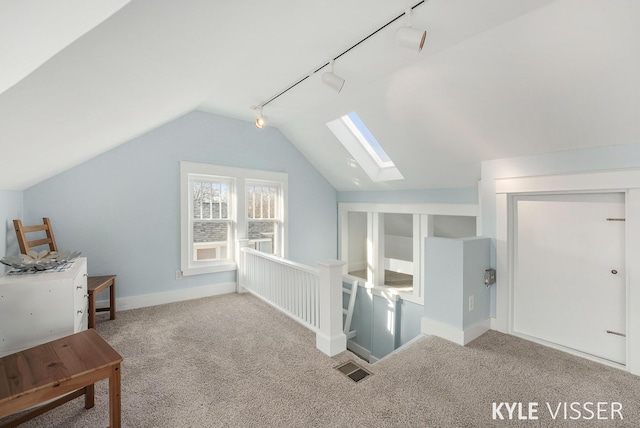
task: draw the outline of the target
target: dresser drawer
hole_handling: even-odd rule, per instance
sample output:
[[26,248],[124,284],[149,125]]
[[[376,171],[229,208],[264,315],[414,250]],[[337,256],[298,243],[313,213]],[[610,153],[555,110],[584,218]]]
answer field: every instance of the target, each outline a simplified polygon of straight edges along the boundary
[[62,272],[48,272],[24,275],[0,275],[0,355],[8,354],[86,329],[88,308],[87,283],[87,269],[86,258],[81,257],[75,260],[71,267]]
[[[87,324],[86,320],[88,311],[87,271],[86,263],[83,263],[79,268],[77,273],[73,280],[73,286],[74,302],[73,306],[74,320],[74,332],[77,332],[86,329]],[[81,320],[85,320],[83,325]]]

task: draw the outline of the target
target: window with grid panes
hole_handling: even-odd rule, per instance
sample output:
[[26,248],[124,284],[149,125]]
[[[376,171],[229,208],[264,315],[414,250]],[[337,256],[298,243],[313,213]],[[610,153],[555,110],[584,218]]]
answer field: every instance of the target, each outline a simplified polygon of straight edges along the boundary
[[181,275],[192,275],[235,270],[237,252],[247,238],[250,247],[287,258],[287,199],[288,175],[285,173],[180,161],[181,189]]
[[250,247],[265,252],[272,254],[278,254],[279,242],[278,243],[280,218],[280,186],[276,183],[248,182],[247,187],[247,234]]
[[195,262],[200,261],[224,260],[231,258],[230,250],[231,246],[231,216],[230,197],[231,181],[199,176],[191,176],[190,183],[192,202],[191,235],[192,247],[190,259]]

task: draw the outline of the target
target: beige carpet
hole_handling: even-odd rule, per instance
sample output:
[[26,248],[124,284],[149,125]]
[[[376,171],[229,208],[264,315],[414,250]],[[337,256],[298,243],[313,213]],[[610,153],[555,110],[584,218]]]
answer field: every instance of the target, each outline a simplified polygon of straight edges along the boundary
[[[122,369],[122,399],[123,427],[439,427],[640,426],[640,377],[496,332],[489,332],[465,348],[435,337],[421,339],[407,349],[370,365],[347,352],[331,359],[315,349],[315,336],[308,330],[249,295],[233,294],[155,307],[119,312],[117,321],[107,321],[104,314],[99,315],[98,330],[124,357]],[[83,398],[76,399],[22,426],[27,427],[103,427],[108,425],[107,381],[96,384],[96,406],[88,411],[83,408]],[[623,420],[570,421],[563,418],[562,411],[554,421],[544,406],[548,401],[555,408],[558,402],[599,402],[621,402]],[[492,402],[539,403],[538,420],[514,421],[492,419]],[[356,384],[333,368],[338,364],[351,358],[374,374]]]

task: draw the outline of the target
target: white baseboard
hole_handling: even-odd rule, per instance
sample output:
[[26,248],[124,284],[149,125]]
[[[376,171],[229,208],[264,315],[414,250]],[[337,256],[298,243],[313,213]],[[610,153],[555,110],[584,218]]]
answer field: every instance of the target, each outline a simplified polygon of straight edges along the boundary
[[485,320],[468,327],[464,330],[423,317],[421,321],[421,333],[427,335],[434,335],[445,339],[460,345],[464,346],[479,337],[483,334],[490,330],[491,323],[490,319]]
[[491,321],[492,320],[488,319],[477,323],[469,327],[464,330],[464,343],[465,345],[476,339],[484,334],[491,329]]
[[348,340],[347,347],[347,349],[354,353],[360,357],[370,362],[371,355],[369,350],[354,342],[350,340]]
[[[117,311],[153,306],[193,299],[224,294],[235,293],[237,287],[235,282],[231,282],[205,286],[188,288],[164,292],[135,296],[120,298],[116,298],[116,305]],[[96,302],[96,307],[100,308],[109,306],[109,300],[101,300]]]
[[346,335],[341,332],[333,336],[328,336],[323,334],[319,331],[316,331],[316,347],[322,352],[331,357],[343,352],[348,348],[346,346],[347,342]]

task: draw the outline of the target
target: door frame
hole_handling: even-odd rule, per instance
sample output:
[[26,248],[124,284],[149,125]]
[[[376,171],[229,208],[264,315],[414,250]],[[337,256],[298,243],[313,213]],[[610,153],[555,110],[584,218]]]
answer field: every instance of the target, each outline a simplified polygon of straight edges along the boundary
[[[513,331],[514,243],[514,197],[528,194],[561,193],[599,193],[616,192],[625,194],[625,211],[626,215],[625,230],[626,274],[625,282],[626,292],[626,353],[627,361],[626,365],[617,364],[591,355],[560,346],[539,341],[545,345],[576,355],[640,375],[640,267],[629,262],[640,258],[640,170],[618,170],[587,173],[527,177],[495,179],[496,205],[496,241],[497,273],[495,317],[492,321],[492,329],[513,335],[520,336]],[[525,339],[532,340],[529,336]]]
[[[512,209],[513,233],[510,238],[513,262],[512,269],[514,279],[512,284],[510,306],[510,331],[512,335],[559,349],[564,351],[568,350],[579,355],[586,355],[615,365],[624,367],[626,365],[626,349],[627,341],[625,336],[624,341],[624,352],[623,359],[625,363],[620,363],[613,360],[598,356],[597,353],[592,353],[567,346],[559,342],[550,341],[537,336],[528,334],[521,331],[516,331],[515,327],[516,311],[516,286],[518,286],[516,278],[523,279],[518,274],[519,265],[518,261],[521,260],[518,256],[521,247],[519,243],[520,239],[519,228],[520,215],[518,202],[525,201],[531,201],[535,199],[526,199],[529,197],[562,196],[589,195],[622,195],[622,206],[625,212],[622,216],[626,216],[626,192],[612,191],[604,192],[588,192],[570,193],[560,192],[526,193],[511,194],[509,198],[512,204]],[[626,272],[627,257],[625,243],[622,265],[616,265],[623,267],[622,276],[624,287],[623,291],[624,297],[624,330],[626,335],[626,328],[629,321],[626,313],[627,307],[628,279]],[[624,241],[625,237],[624,231],[619,237]],[[537,311],[536,320],[542,315]],[[571,202],[571,200],[564,199],[563,202]],[[621,306],[615,306],[617,310]],[[619,340],[622,338],[618,338],[614,340]],[[606,223],[603,218],[603,223]],[[593,200],[590,202],[597,202]]]

